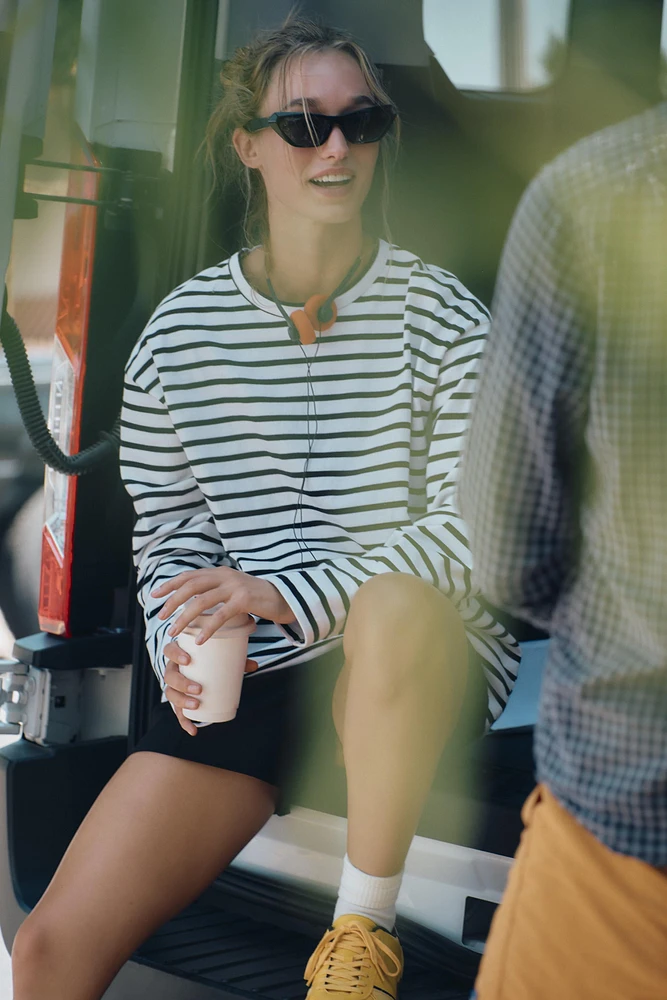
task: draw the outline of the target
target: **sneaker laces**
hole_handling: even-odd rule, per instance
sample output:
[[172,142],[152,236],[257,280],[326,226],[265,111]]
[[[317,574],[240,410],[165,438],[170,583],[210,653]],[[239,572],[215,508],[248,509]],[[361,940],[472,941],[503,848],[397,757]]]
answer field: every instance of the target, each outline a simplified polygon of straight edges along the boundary
[[361,923],[351,922],[327,932],[307,963],[304,976],[309,987],[322,969],[326,967],[323,988],[328,991],[353,993],[358,989],[360,982],[372,970],[379,976],[390,978],[401,974],[401,964],[393,951],[377,936]]

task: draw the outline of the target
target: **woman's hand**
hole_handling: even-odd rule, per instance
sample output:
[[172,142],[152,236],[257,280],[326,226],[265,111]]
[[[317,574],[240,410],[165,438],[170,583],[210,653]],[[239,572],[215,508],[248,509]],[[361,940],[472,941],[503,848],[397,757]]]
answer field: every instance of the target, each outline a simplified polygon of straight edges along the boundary
[[157,598],[171,594],[157,617],[164,620],[176,611],[178,607],[189,601],[188,607],[180,615],[167,631],[173,639],[204,611],[224,602],[224,607],[207,618],[207,623],[195,640],[197,644],[203,643],[228,620],[240,613],[249,613],[276,623],[289,624],[295,621],[295,615],[278,590],[270,582],[228,567],[213,567],[181,573],[152,591],[152,596]]
[[[166,645],[164,651],[167,661],[165,672],[165,694],[174,709],[180,725],[189,735],[196,736],[197,728],[192,720],[184,716],[183,709],[197,709],[200,703],[198,697],[202,689],[200,684],[190,680],[181,673],[180,666],[186,666],[190,661],[190,656],[173,641]],[[245,672],[249,673],[257,670],[257,663],[252,660],[246,660]]]

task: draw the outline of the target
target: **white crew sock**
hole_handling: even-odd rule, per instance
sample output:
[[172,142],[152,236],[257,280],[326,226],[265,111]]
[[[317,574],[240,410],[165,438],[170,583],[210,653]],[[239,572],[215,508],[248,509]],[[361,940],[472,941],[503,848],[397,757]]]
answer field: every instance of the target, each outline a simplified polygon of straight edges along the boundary
[[393,932],[396,916],[396,903],[403,876],[403,871],[388,877],[378,877],[369,875],[356,868],[345,854],[343,869],[334,916],[334,920],[344,914],[354,914],[366,916],[388,931]]

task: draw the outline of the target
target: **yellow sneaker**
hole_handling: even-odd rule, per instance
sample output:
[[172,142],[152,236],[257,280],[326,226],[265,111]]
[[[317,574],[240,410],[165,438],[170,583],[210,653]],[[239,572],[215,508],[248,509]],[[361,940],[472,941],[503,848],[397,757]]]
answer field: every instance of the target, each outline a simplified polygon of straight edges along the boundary
[[338,918],[324,936],[308,962],[304,975],[309,989],[306,1000],[384,1000],[397,998],[397,986],[403,971],[403,954],[398,938],[376,925],[368,917],[346,913]]

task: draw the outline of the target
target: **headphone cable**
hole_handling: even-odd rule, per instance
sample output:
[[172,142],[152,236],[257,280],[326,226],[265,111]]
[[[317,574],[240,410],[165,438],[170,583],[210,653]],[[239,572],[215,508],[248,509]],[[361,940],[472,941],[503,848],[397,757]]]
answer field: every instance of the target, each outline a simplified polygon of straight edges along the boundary
[[[265,254],[264,259],[264,275],[271,298],[287,325],[291,340],[298,343],[306,365],[307,400],[306,419],[306,429],[308,446],[292,524],[293,532],[300,554],[301,569],[304,569],[304,554],[312,555],[305,538],[303,515],[303,495],[308,475],[309,466],[317,436],[319,423],[317,412],[315,388],[312,383],[311,367],[318,355],[321,341],[318,337],[316,349],[312,358],[306,354],[296,326],[276,294],[267,269]],[[335,299],[349,287],[362,262],[363,249],[339,284],[318,309],[317,317],[321,324],[329,322],[333,316],[331,306]],[[310,413],[312,399],[314,423],[314,432],[311,436],[311,418]]]

